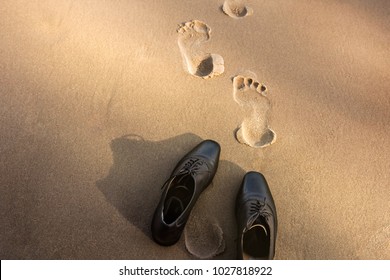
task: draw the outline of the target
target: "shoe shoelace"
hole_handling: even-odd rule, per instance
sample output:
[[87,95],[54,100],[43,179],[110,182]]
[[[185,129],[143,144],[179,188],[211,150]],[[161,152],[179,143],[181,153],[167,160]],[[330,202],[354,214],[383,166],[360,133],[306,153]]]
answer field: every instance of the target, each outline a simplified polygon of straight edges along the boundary
[[200,169],[205,163],[205,161],[197,158],[189,158],[187,162],[185,163],[183,167],[179,172],[179,174],[190,174],[194,175],[197,172],[201,171]]
[[[187,162],[184,164],[183,168],[179,171],[177,175],[173,177],[164,184],[161,188],[161,189],[165,189],[173,180],[179,176],[186,175],[194,175],[195,173],[200,171],[200,167],[204,165],[205,163],[206,162],[202,160],[197,158],[189,158]],[[211,172],[208,170],[206,171],[202,171],[205,172]]]
[[250,202],[250,209],[249,207],[250,216],[248,220],[246,228],[249,229],[253,224],[259,217],[264,217],[268,222],[269,217],[272,216],[272,213],[266,209],[266,198],[264,198],[264,200],[260,201],[262,200],[257,199]]

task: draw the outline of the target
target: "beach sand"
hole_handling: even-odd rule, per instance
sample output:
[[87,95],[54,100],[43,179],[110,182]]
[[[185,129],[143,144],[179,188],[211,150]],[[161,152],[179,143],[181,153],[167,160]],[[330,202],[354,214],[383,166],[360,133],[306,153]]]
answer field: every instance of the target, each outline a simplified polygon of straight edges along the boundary
[[[298,1],[286,0],[234,2],[214,1],[123,1],[20,0],[1,1],[0,8],[0,212],[0,258],[8,259],[236,259],[236,227],[234,201],[244,174],[252,170],[261,172],[267,179],[277,207],[279,223],[275,259],[390,259],[390,45],[389,2],[385,0],[360,1]],[[161,187],[183,155],[203,139],[212,139],[220,143],[222,149],[220,166],[212,184],[201,194],[179,243],[163,248],[152,241],[150,230],[151,217],[161,194]]]

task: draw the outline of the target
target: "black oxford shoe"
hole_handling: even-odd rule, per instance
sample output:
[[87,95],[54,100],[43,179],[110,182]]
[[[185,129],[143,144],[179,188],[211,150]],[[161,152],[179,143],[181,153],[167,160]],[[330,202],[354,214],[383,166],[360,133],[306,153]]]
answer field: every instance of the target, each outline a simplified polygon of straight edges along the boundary
[[153,218],[151,227],[153,239],[159,244],[166,246],[173,245],[179,240],[192,209],[201,193],[211,182],[217,170],[220,153],[220,146],[217,142],[210,140],[205,140],[199,144],[180,160],[169,178],[162,187],[163,191],[160,201],[155,211]]
[[268,185],[263,175],[253,171],[248,173],[244,176],[242,184],[237,196],[236,205],[236,213],[238,228],[238,259],[255,259],[270,260],[274,258],[275,250],[275,245],[277,230],[277,219],[276,208]]

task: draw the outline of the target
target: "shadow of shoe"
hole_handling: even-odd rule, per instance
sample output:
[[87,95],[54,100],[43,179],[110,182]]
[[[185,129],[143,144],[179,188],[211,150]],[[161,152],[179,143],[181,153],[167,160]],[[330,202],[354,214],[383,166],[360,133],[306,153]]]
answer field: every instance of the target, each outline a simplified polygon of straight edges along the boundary
[[[173,169],[181,158],[196,145],[204,140],[196,135],[188,133],[157,142],[145,140],[141,137],[136,135],[126,135],[112,140],[110,145],[113,153],[113,164],[107,176],[96,183],[98,188],[106,198],[130,223],[138,228],[152,240],[150,227],[154,211],[160,199],[162,186],[169,177]],[[184,233],[186,249],[194,256],[200,258],[211,258],[218,254],[220,258],[235,258],[235,249],[234,240],[236,233],[234,211],[234,203],[236,194],[242,178],[245,172],[235,164],[225,161],[220,161],[219,167],[213,182],[201,195],[192,211]],[[213,229],[219,233],[215,235]]]

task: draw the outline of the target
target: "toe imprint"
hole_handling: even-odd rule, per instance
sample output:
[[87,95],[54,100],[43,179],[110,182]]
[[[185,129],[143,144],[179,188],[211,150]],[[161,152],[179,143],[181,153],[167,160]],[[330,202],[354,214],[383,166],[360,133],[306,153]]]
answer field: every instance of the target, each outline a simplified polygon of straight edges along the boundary
[[244,81],[244,77],[242,76],[237,76],[233,78],[233,87],[238,90],[243,89],[245,86]]

